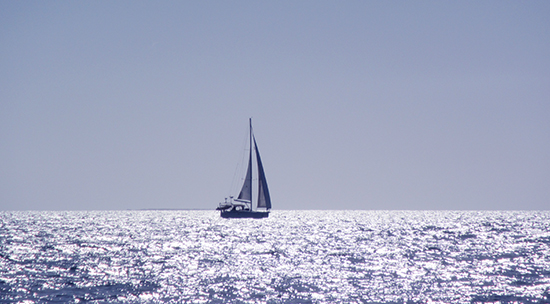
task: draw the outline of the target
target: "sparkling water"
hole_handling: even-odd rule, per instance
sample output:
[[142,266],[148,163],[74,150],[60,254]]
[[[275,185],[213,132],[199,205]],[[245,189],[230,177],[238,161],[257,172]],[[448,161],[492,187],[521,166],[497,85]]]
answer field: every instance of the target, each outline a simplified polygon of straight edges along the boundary
[[550,303],[550,211],[520,211],[514,212],[476,211],[273,211],[268,219],[222,219],[216,211],[88,211],[84,212],[0,212],[0,303],[100,302],[105,303],[442,303],[510,303]]

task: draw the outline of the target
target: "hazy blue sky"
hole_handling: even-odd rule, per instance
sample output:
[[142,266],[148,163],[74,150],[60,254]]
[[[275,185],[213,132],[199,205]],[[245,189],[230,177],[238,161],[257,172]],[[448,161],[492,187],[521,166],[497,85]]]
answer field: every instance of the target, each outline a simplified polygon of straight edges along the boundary
[[213,209],[228,194],[236,194],[240,177],[233,183],[236,165],[242,158],[249,117],[253,117],[255,132],[269,182],[274,209],[550,209],[550,1],[123,1],[0,1],[0,210],[71,210],[94,209],[189,208]]

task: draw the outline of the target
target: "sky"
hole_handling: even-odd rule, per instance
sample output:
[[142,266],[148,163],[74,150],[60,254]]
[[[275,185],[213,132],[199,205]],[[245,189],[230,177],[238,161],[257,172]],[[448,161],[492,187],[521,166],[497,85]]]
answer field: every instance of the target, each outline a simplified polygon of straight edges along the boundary
[[246,154],[248,118],[252,117],[254,130],[270,189],[273,209],[423,210],[550,210],[550,1],[0,1],[0,210],[214,209],[226,196],[237,195],[244,174],[238,165]]

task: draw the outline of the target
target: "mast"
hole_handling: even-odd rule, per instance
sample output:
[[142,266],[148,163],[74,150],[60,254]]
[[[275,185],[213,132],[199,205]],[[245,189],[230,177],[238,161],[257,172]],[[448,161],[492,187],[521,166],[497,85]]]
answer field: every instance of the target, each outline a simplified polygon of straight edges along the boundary
[[253,205],[252,186],[252,177],[253,179],[252,172],[252,141],[253,133],[252,129],[251,116],[249,119],[249,167],[248,169],[250,174],[250,210],[248,211],[252,212],[253,210]]

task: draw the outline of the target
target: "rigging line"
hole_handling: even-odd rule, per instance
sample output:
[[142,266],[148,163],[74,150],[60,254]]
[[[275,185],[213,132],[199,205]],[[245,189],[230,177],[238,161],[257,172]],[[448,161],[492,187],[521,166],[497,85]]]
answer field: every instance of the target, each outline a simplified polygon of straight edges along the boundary
[[[239,184],[236,185],[237,174],[241,173],[243,165],[245,161],[246,160],[244,160],[247,155],[248,150],[247,148],[248,132],[248,128],[244,136],[241,146],[242,147],[240,161],[237,162],[229,191],[229,196],[233,195],[233,194],[237,195],[240,190],[239,188],[238,190]],[[244,178],[242,178],[238,180],[240,181]]]

